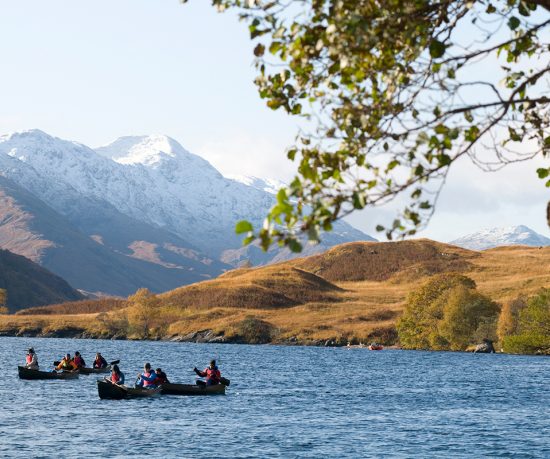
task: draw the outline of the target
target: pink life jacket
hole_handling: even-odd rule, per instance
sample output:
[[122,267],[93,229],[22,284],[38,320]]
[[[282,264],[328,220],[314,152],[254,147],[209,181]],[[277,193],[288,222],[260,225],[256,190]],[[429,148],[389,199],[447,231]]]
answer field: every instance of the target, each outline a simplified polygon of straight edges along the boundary
[[28,354],[26,356],[26,362],[27,364],[31,364],[33,359],[32,355]]

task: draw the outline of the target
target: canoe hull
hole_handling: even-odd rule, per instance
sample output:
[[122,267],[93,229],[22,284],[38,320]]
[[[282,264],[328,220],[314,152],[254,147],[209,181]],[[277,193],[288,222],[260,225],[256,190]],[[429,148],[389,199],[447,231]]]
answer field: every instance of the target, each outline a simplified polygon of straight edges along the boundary
[[25,368],[27,367],[18,366],[19,379],[32,380],[57,379],[61,379],[65,380],[70,379],[76,379],[80,376],[78,372],[59,372],[61,373],[53,372],[43,371],[31,369]]
[[199,396],[212,395],[225,395],[225,386],[221,384],[214,385],[210,386],[188,385],[184,384],[176,384],[168,383],[161,386],[162,394],[171,395]]
[[103,374],[108,373],[112,370],[110,366],[107,367],[103,368],[93,368],[83,367],[79,368],[79,373],[84,375],[95,374]]
[[161,388],[153,389],[132,388],[124,386],[118,386],[108,382],[98,380],[97,382],[99,398],[104,399],[117,400],[135,398],[151,397],[156,395],[160,395],[161,391]]

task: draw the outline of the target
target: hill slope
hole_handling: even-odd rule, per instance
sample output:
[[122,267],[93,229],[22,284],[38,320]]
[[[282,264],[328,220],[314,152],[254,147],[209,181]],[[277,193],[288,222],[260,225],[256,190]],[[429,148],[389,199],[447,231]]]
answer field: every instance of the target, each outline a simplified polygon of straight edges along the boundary
[[83,299],[83,295],[69,285],[66,281],[26,258],[22,256],[14,254],[9,251],[0,249],[0,288],[7,290],[8,296],[7,306],[10,312],[15,312],[23,308]]
[[[381,341],[389,345],[397,340],[395,324],[403,309],[406,297],[432,274],[449,271],[458,271],[474,279],[480,292],[499,302],[510,300],[521,294],[530,295],[550,285],[550,248],[503,247],[477,252],[427,240],[414,240],[402,242],[344,244],[323,254],[259,268],[230,271],[216,279],[187,286],[159,295],[160,306],[153,320],[153,336],[193,339],[208,330],[213,339],[243,340],[243,324],[256,324],[262,330],[269,330],[268,341],[283,343],[296,342],[308,344]],[[87,330],[88,336],[113,336],[113,324],[122,323],[121,316],[123,309],[112,312],[112,322],[106,321],[103,330],[95,314],[45,316],[14,316],[0,320],[0,332],[9,330],[13,334],[40,318],[46,330],[56,329],[55,320]],[[132,337],[130,329],[119,328],[116,335]],[[57,307],[58,312],[67,311]]]

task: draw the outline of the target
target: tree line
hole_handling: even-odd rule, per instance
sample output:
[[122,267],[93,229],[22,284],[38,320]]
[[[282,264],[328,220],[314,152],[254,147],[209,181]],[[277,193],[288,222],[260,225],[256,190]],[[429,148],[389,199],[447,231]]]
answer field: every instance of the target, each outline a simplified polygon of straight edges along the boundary
[[529,354],[536,353],[550,354],[550,289],[543,289],[532,297],[521,296],[501,305],[477,291],[475,281],[464,275],[453,273],[447,273],[434,276],[423,285],[408,295],[404,312],[397,325],[401,345],[406,349],[465,350],[470,346],[486,339],[497,343],[504,352]]

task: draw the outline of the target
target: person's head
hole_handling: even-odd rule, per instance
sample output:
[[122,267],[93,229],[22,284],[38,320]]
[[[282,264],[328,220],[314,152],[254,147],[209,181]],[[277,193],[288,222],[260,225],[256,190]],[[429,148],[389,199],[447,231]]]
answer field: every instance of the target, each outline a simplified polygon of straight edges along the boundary
[[79,351],[75,351],[74,355],[76,356],[74,357],[79,357],[80,355]]
[[99,359],[97,360],[101,359],[101,353],[97,352],[96,355],[96,359]]
[[68,353],[65,355],[65,359],[67,360],[70,360],[71,358],[70,353]]
[[158,374],[162,373],[162,372],[161,368],[158,368],[154,371]]
[[216,366],[216,360],[211,360],[210,363],[210,368],[215,368]]
[[112,372],[117,373],[115,374],[119,374],[120,373],[120,369],[119,369],[118,365],[114,364],[112,368]]
[[29,348],[28,350],[28,354],[34,354],[35,352],[33,348]]
[[148,363],[145,363],[144,367],[145,371],[149,371],[151,370],[151,366],[150,363],[146,362]]

